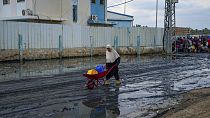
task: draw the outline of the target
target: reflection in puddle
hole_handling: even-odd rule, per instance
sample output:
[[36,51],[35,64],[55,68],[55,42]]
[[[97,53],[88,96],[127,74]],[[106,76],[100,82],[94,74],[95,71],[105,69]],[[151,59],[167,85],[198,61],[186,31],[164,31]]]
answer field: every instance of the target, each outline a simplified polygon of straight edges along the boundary
[[90,116],[92,118],[103,118],[116,117],[120,115],[120,111],[118,107],[119,106],[118,101],[119,88],[115,88],[114,92],[112,89],[104,87],[102,90],[103,93],[95,93],[93,96],[93,93],[87,95],[87,99],[83,101],[83,105],[88,106],[86,107],[92,108]]
[[62,104],[54,108],[53,112],[46,111],[44,111],[49,113],[45,114],[40,114],[39,117],[61,118],[70,118],[68,117],[75,118],[114,118],[119,116],[120,115],[119,104],[118,100],[119,88],[115,88],[115,91],[109,91],[112,89],[104,87],[102,88],[104,89],[97,91],[99,90],[89,91],[89,92],[87,96],[84,100],[71,102],[67,104],[65,104],[63,108],[58,110],[54,110],[59,108]]
[[122,80],[122,85],[118,87],[114,83],[114,79],[112,79],[110,86],[101,86],[93,90],[87,90],[85,87],[85,78],[80,75],[87,70],[105,62],[104,57],[85,58],[54,60],[30,61],[20,65],[17,63],[0,63],[0,116],[23,118],[21,117],[70,118],[104,118],[127,117],[144,117],[149,118],[155,116],[160,109],[177,103],[181,99],[180,94],[189,90],[198,88],[209,87],[210,83],[209,79],[210,77],[210,66],[208,54],[197,55],[182,57],[180,54],[177,58],[171,57],[164,57],[156,56],[144,57],[126,56],[122,57],[122,62],[119,67],[120,71],[120,76]]
[[[22,64],[17,63],[19,62],[14,62],[8,63],[10,62],[1,63],[0,66],[0,81],[11,78],[21,79],[23,78],[37,76],[46,76],[60,74],[77,71],[79,70],[84,71],[86,71],[87,68],[92,68],[99,64],[105,64],[105,57],[87,57],[83,58],[70,59],[56,60],[47,60],[31,61],[25,62]],[[122,63],[140,63],[140,60],[147,61],[152,57],[141,57],[140,59],[140,56],[136,57],[137,56],[123,56],[122,59]]]

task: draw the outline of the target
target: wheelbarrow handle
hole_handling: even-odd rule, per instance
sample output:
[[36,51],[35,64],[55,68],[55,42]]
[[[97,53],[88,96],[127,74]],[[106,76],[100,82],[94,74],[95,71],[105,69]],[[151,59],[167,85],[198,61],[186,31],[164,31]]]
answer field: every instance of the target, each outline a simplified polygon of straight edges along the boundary
[[116,64],[114,65],[109,69],[108,70],[107,74],[111,72],[114,67],[118,65]]

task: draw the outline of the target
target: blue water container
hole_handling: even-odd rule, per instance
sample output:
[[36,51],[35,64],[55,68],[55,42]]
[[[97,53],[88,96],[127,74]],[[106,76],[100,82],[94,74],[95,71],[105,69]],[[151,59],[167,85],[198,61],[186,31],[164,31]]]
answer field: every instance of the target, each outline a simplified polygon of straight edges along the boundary
[[99,72],[97,73],[101,73],[104,72],[104,67],[101,63],[100,65],[96,66],[95,70]]

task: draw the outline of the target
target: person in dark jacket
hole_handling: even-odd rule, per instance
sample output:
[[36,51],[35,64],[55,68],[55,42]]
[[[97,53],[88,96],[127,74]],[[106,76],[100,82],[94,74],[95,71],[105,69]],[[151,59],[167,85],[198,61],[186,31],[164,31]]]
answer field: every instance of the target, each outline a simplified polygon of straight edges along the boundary
[[113,76],[115,77],[116,81],[116,85],[122,84],[121,83],[118,72],[119,71],[118,66],[120,63],[120,56],[116,51],[116,49],[115,51],[109,43],[106,47],[106,69],[110,69],[112,68],[111,72],[106,76],[105,85],[109,85],[110,81],[109,83],[109,79]]

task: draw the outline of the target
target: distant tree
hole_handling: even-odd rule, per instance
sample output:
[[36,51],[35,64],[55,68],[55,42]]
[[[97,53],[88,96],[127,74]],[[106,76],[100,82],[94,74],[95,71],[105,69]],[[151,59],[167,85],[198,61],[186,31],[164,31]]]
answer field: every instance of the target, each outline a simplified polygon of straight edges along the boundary
[[141,27],[141,25],[136,24],[136,27]]
[[191,34],[194,35],[199,35],[206,34],[210,34],[210,30],[207,28],[205,28],[201,30],[195,29],[196,30],[192,29],[191,32]]
[[205,34],[209,34],[210,32],[210,30],[208,28],[204,28],[206,29],[203,29],[203,33]]

